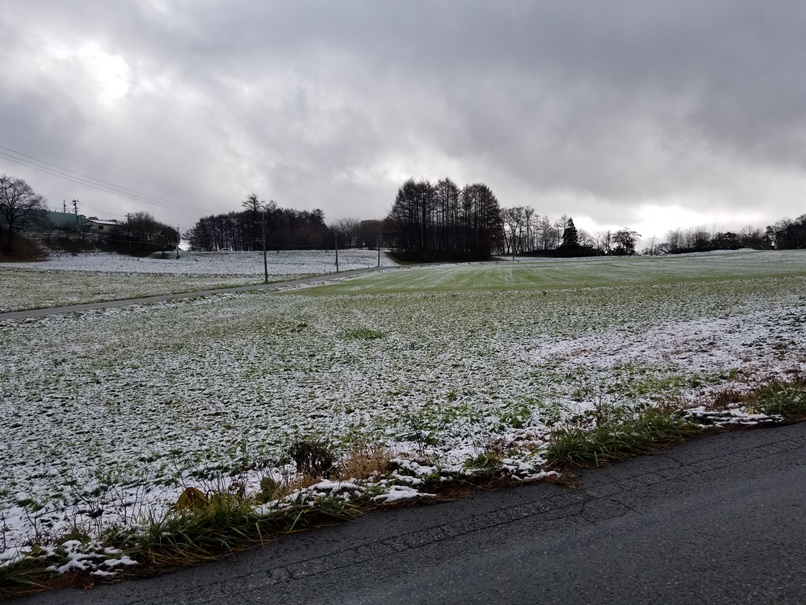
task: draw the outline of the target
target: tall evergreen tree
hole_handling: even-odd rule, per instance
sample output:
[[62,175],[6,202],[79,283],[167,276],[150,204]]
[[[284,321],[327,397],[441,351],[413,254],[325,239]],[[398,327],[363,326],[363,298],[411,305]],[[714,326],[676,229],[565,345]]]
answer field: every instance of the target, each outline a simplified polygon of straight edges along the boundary
[[563,231],[561,247],[568,249],[575,249],[579,247],[579,241],[578,232],[572,218],[568,218]]

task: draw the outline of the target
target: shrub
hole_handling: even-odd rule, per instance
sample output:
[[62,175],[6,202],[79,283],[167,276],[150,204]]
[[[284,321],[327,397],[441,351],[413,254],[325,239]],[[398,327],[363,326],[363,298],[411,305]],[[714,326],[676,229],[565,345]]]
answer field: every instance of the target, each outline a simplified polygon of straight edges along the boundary
[[287,451],[288,456],[295,462],[298,472],[304,474],[318,477],[329,478],[333,470],[337,460],[337,456],[328,443],[324,441],[308,439],[301,439],[290,446]]

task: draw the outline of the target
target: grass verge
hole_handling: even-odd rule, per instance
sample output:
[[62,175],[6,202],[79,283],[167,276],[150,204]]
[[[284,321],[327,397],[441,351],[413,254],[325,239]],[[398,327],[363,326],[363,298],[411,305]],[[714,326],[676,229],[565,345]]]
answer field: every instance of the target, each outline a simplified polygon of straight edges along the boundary
[[[202,563],[272,541],[290,533],[347,521],[386,506],[372,496],[377,492],[357,485],[372,485],[399,467],[397,453],[383,445],[356,443],[340,461],[326,442],[303,440],[290,447],[287,453],[301,473],[284,482],[266,481],[258,494],[246,495],[243,490],[213,489],[207,492],[188,487],[173,507],[158,518],[149,518],[140,530],[109,531],[100,538],[104,547],[139,564],[113,577],[152,575]],[[594,410],[554,430],[543,453],[545,471],[600,466],[618,460],[643,455],[705,433],[731,428],[705,425],[671,404],[628,413],[619,408]],[[87,588],[104,579],[81,569],[71,569],[66,573],[56,573],[56,569],[68,562],[68,541],[90,541],[88,536],[64,536],[54,549],[34,548],[29,555],[0,569],[0,597],[7,598],[49,589],[69,587]],[[432,502],[456,498],[481,488],[492,488],[514,483],[504,467],[505,451],[492,444],[465,462],[462,472],[436,473],[420,478],[420,486],[437,496]],[[791,382],[774,382],[744,394],[724,391],[714,394],[713,407],[728,409],[740,398],[742,409],[777,417],[782,422],[806,421],[806,379],[798,378]],[[333,490],[325,495],[313,495],[305,490],[319,482],[318,477],[332,477]],[[562,475],[552,474],[547,478],[555,481]],[[269,508],[260,505],[273,502]]]

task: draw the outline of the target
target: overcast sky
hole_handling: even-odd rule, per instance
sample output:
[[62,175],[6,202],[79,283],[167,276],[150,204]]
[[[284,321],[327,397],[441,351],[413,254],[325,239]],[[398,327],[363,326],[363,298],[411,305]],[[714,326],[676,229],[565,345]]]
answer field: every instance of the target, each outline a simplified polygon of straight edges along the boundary
[[[55,209],[78,198],[80,213],[114,219],[142,209],[185,231],[203,215],[237,210],[250,193],[296,209],[323,208],[327,223],[343,217],[384,218],[399,187],[407,177],[487,183],[503,207],[529,205],[554,219],[565,213],[589,231],[626,226],[661,239],[671,227],[701,226],[723,230],[767,224],[806,213],[806,3],[801,0],[498,0],[320,0],[257,1],[169,0],[5,0],[0,6],[0,173],[23,177]],[[109,190],[128,190],[132,198],[86,185],[94,181]]]

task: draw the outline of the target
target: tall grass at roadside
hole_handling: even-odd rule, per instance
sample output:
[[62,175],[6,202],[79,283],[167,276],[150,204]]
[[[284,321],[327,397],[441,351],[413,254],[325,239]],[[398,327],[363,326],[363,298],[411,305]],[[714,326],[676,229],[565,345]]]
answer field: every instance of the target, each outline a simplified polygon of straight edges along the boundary
[[259,513],[250,499],[226,492],[215,492],[199,504],[185,509],[168,511],[161,517],[150,520],[130,551],[130,555],[153,569],[171,569],[200,563],[271,541],[290,532],[322,526],[354,518],[362,514],[362,502],[348,501],[335,497],[318,499],[315,506],[301,501],[288,507],[278,508],[267,514]]
[[0,598],[23,595],[40,591],[50,587],[46,582],[51,576],[47,569],[51,563],[32,557],[27,557],[5,566],[0,566]]
[[680,410],[670,407],[647,408],[628,418],[611,417],[603,419],[591,426],[578,423],[573,423],[560,427],[553,432],[546,452],[547,467],[552,468],[585,467],[598,466],[611,462],[652,452],[702,433],[703,428],[682,418]]
[[756,393],[752,404],[756,411],[770,415],[777,415],[782,417],[784,421],[791,422],[806,420],[806,378],[801,377],[791,383],[773,382]]

